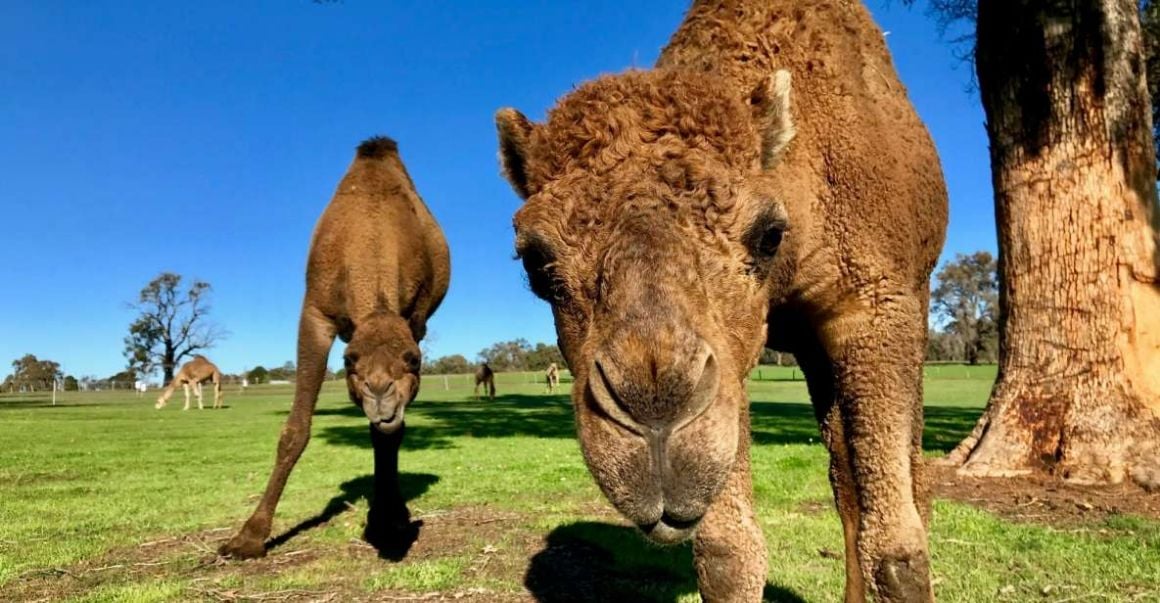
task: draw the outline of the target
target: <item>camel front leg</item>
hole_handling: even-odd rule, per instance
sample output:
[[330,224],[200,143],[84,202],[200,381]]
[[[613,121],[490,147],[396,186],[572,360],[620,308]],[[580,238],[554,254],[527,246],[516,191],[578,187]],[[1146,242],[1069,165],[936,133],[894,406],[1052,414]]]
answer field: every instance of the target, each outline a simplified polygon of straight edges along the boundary
[[722,491],[712,503],[697,530],[694,542],[694,563],[697,573],[700,593],[705,603],[745,603],[761,601],[766,581],[768,562],[764,537],[754,511],[748,437],[749,431],[748,408],[742,412],[742,436],[735,465]]
[[402,559],[418,535],[418,525],[411,522],[408,508],[399,484],[398,458],[405,431],[405,422],[394,433],[386,434],[371,425],[370,434],[374,450],[374,492],[363,537],[378,550],[381,556],[391,559]]
[[218,551],[221,555],[239,558],[253,558],[265,556],[265,542],[271,531],[272,518],[290,473],[308,443],[313,413],[326,370],[326,364],[336,331],[333,324],[318,311],[308,307],[303,310],[299,328],[298,351],[298,374],[293,405],[279,439],[275,464],[264,493],[255,510],[239,532]]
[[809,391],[824,442],[830,455],[829,476],[836,506],[842,523],[845,549],[844,561],[846,578],[844,597],[845,603],[864,603],[866,599],[866,584],[858,557],[857,536],[861,517],[850,454],[847,446],[841,413],[835,399],[834,366],[814,340],[807,340],[795,351],[795,355],[806,377]]
[[184,403],[183,410],[190,410],[190,384],[187,382],[183,382],[182,384],[184,395]]
[[222,396],[221,376],[216,376],[213,382],[214,386],[214,401],[213,408],[217,409],[221,408],[223,403]]
[[[822,342],[833,362],[834,398],[838,410],[827,415],[832,424],[824,428],[834,440],[830,446],[836,473],[834,481],[839,508],[857,503],[857,515],[850,511],[843,513],[844,524],[857,520],[856,534],[846,527],[847,547],[855,546],[862,573],[879,602],[933,602],[929,554],[924,519],[929,501],[921,484],[921,435],[922,413],[922,362],[925,340],[925,313],[920,310],[918,298],[899,296],[879,301],[884,306],[860,315],[838,317],[822,328]],[[847,588],[847,601],[862,600],[850,592],[858,586],[856,582]],[[853,496],[846,490],[853,485]]]
[[203,388],[201,382],[197,382],[194,386],[194,390],[196,397],[198,405],[198,410],[204,410],[203,403]]

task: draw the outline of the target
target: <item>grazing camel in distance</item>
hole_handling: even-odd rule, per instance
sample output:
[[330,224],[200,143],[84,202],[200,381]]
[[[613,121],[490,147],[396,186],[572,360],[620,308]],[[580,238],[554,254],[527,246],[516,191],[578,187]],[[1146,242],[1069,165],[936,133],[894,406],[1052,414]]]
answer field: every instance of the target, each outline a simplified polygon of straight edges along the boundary
[[547,384],[548,393],[552,395],[559,386],[559,370],[557,365],[554,361],[546,369],[545,373]]
[[426,324],[445,296],[450,278],[449,251],[441,229],[417,192],[399,156],[396,142],[381,136],[364,141],[315,228],[308,259],[305,294],[298,331],[298,370],[293,405],[279,439],[274,467],[261,500],[240,531],[219,550],[222,555],[245,559],[264,556],[272,519],[288,476],[309,441],[313,413],[326,372],[329,352],[336,336],[346,343],[344,360],[349,397],[367,416],[374,453],[374,493],[363,537],[385,557],[401,558],[419,533],[412,521],[398,482],[398,455],[405,431],[405,409],[419,391],[421,358],[419,344],[426,332]]
[[483,384],[485,394],[491,399],[494,400],[496,394],[495,385],[495,377],[493,371],[486,362],[483,362],[475,373],[475,385],[473,391],[474,398],[479,400],[479,388]]
[[199,410],[203,410],[202,382],[212,381],[214,386],[214,402],[212,408],[217,409],[222,407],[222,375],[219,369],[203,355],[195,355],[192,360],[183,365],[156,401],[155,408],[160,409],[164,407],[179,385],[183,388],[185,399],[183,410],[190,410],[190,392],[191,386],[195,393]]
[[572,397],[581,449],[590,471],[610,502],[655,542],[673,543],[692,538],[699,588],[704,601],[759,601],[766,583],[767,547],[753,508],[749,450],[749,405],[744,383],[763,346],[794,353],[801,363],[824,441],[830,453],[830,478],[845,537],[846,602],[864,601],[868,590],[880,601],[933,601],[927,534],[929,492],[922,477],[922,374],[930,277],[945,236],[947,200],[938,157],[895,72],[883,36],[865,6],[853,0],[696,0],[653,69],[602,77],[574,88],[549,111],[546,123],[534,123],[512,108],[497,112],[502,171],[524,203],[514,218],[516,248],[534,293],[551,304],[561,348],[574,377]]

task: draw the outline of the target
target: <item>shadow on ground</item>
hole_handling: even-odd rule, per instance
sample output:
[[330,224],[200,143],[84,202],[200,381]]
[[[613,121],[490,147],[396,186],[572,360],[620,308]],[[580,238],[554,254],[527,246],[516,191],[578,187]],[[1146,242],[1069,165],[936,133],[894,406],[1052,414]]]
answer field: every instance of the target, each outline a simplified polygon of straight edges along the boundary
[[[575,434],[569,397],[565,395],[537,395],[507,394],[492,400],[469,400],[450,402],[425,402],[419,399],[407,407],[407,417],[422,418],[422,422],[409,419],[403,449],[449,448],[454,445],[454,437],[485,438],[527,436],[549,438],[574,438]],[[316,433],[327,442],[370,448],[371,443],[364,424],[325,427]],[[317,411],[318,415],[338,415],[362,418],[363,412],[353,405]]]
[[0,400],[0,411],[6,410],[27,409],[33,408],[44,409],[63,408],[94,407],[108,404],[84,402],[59,402],[54,405],[50,399],[29,398],[27,399],[16,399]]
[[[649,543],[633,528],[598,522],[578,522],[556,528],[546,537],[543,549],[533,555],[525,576],[524,585],[537,601],[544,603],[563,603],[597,601],[648,601],[662,603],[674,602],[683,595],[696,592],[696,581],[690,544],[664,548]],[[764,601],[794,603],[805,601],[796,592],[782,586],[766,584]]]
[[[282,545],[303,533],[323,525],[340,515],[351,510],[354,503],[361,499],[368,502],[368,508],[373,501],[374,475],[370,474],[347,481],[340,485],[341,492],[332,498],[318,514],[301,522],[283,533],[266,542],[267,552]],[[418,537],[422,521],[412,521],[411,529],[403,531],[397,541],[383,543],[376,547],[382,557],[397,561],[403,558]],[[404,472],[399,474],[400,488],[405,501],[410,501],[426,492],[432,485],[439,481],[439,477],[433,474]]]
[[[454,439],[463,437],[478,438],[514,437],[574,438],[575,430],[570,400],[567,395],[534,395],[508,394],[493,400],[438,402],[415,401],[407,410],[408,416],[422,419],[409,421],[404,447],[412,449],[443,448],[454,446]],[[778,445],[819,443],[821,436],[810,404],[756,400],[751,403],[752,438],[757,445]],[[977,407],[926,407],[926,425],[923,447],[928,451],[948,452],[969,433],[982,410]],[[326,442],[371,448],[365,425],[326,426],[317,433]],[[317,414],[363,418],[360,408],[350,405],[339,408],[318,410]]]

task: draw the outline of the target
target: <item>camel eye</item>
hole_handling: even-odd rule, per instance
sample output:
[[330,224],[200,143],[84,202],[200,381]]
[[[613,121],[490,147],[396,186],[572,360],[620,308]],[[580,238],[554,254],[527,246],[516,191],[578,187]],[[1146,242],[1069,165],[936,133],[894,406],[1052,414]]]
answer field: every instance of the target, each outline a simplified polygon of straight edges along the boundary
[[408,351],[404,353],[403,358],[409,372],[416,373],[420,370],[420,356],[412,351]]
[[765,256],[771,256],[775,254],[782,240],[784,231],[778,226],[771,226],[763,234],[758,244],[758,252]]
[[781,244],[786,228],[785,221],[772,216],[765,215],[758,219],[753,225],[745,238],[746,243],[755,259],[762,260],[771,259],[776,253]]
[[555,259],[542,243],[536,241],[523,246],[518,250],[518,255],[524,266],[528,279],[529,286],[533,293],[546,301],[552,302],[560,299],[562,295],[562,288],[553,271]]

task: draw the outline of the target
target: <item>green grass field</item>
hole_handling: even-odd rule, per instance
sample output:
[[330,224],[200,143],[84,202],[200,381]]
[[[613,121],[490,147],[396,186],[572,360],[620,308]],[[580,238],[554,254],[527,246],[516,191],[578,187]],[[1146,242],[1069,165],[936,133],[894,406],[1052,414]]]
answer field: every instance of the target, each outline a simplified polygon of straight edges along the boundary
[[[274,535],[289,533],[265,560],[223,563],[212,552],[249,515],[270,471],[276,440],[291,399],[291,387],[226,388],[226,409],[182,412],[174,402],[161,412],[129,392],[63,393],[53,408],[45,395],[0,396],[0,600],[151,601],[373,600],[562,601],[698,601],[688,546],[662,550],[646,543],[612,513],[582,465],[566,395],[548,396],[533,375],[503,374],[497,401],[473,401],[466,377],[426,377],[418,400],[408,410],[408,431],[401,460],[403,484],[413,515],[424,522],[419,540],[401,563],[383,561],[360,538],[371,483],[372,459],[366,424],[337,381],[326,384],[307,451],[291,478],[275,522]],[[1088,525],[1057,526],[1009,522],[964,504],[937,500],[931,537],[937,596],[944,601],[1160,601],[1160,522],[1120,515]],[[776,601],[834,601],[840,598],[843,577],[841,531],[826,481],[826,458],[799,373],[792,369],[763,367],[752,382],[755,488],[770,555],[767,598]],[[941,366],[927,368],[927,450],[941,455],[969,431],[989,393],[994,367]]]

